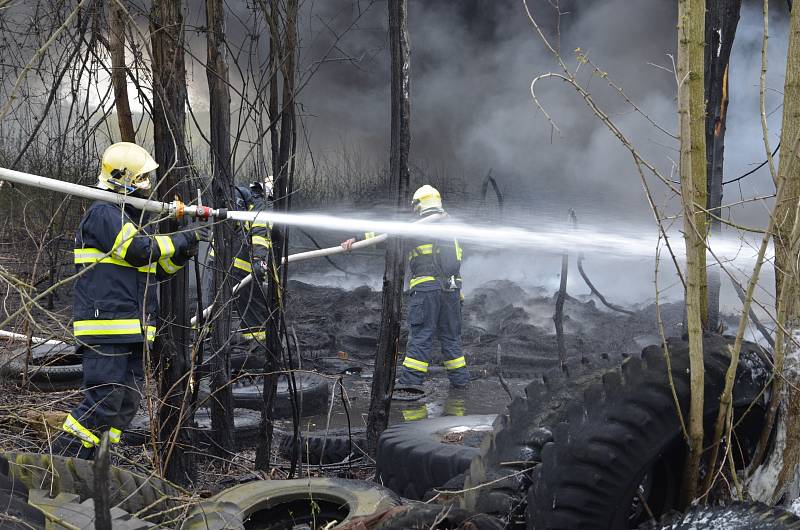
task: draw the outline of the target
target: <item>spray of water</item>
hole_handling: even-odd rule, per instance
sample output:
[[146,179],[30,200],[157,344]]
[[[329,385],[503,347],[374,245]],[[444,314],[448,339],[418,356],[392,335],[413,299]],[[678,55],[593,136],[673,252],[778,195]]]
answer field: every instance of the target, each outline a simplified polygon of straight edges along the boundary
[[[509,226],[481,224],[477,221],[468,223],[449,218],[433,223],[420,224],[394,220],[361,218],[315,213],[286,213],[271,211],[232,211],[228,213],[229,219],[247,222],[271,222],[275,224],[311,228],[349,233],[377,232],[429,240],[457,240],[478,246],[494,248],[525,249],[547,252],[580,251],[589,254],[599,253],[620,257],[642,258],[655,256],[658,233],[656,227],[638,231],[621,229],[612,231],[605,228],[587,226],[571,229],[562,224],[537,222],[535,226]],[[738,238],[717,238],[712,243],[712,249],[718,258],[731,262],[752,261],[756,253],[753,245]],[[683,239],[678,233],[669,242],[679,258],[685,255]]]

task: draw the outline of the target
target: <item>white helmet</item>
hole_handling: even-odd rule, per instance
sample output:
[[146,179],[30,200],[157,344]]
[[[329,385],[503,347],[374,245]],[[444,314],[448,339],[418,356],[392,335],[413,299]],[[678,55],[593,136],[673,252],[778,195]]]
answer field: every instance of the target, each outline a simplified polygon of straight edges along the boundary
[[424,185],[415,192],[412,199],[412,206],[419,215],[430,213],[442,213],[443,211],[441,196],[438,190],[429,185]]
[[133,193],[137,191],[145,191],[151,188],[149,173],[155,170],[159,165],[145,149],[133,143],[127,142],[119,142],[111,145],[104,151],[101,164],[101,172],[98,178],[98,187],[120,193]]
[[273,198],[273,175],[269,175],[264,177],[263,181],[253,181],[250,185],[250,189],[259,194],[263,193],[264,197],[270,200],[274,199]]

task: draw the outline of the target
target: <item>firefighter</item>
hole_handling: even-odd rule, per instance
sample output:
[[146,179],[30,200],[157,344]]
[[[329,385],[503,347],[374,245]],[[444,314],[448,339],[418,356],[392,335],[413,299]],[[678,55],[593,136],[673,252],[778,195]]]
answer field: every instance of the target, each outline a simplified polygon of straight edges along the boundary
[[[103,432],[108,430],[111,443],[117,443],[138,409],[143,381],[143,354],[146,344],[152,343],[156,334],[158,281],[173,275],[197,252],[198,242],[208,229],[199,224],[172,235],[155,235],[148,214],[129,205],[122,206],[104,201],[94,201],[84,214],[77,231],[75,241],[74,260],[78,274],[74,290],[73,329],[83,366],[83,400],[67,416],[62,428],[66,432],[57,439],[57,450],[63,454],[91,458]],[[120,142],[108,147],[103,154],[97,187],[123,195],[147,197],[152,187],[150,174],[159,166],[146,150],[134,143]]]
[[[413,386],[422,384],[427,373],[432,354],[434,336],[438,334],[451,386],[457,389],[464,389],[471,380],[461,348],[461,308],[462,304],[460,266],[462,258],[462,250],[457,240],[447,241],[425,240],[413,241],[409,255],[410,271],[410,297],[408,314],[409,336],[405,356],[398,379],[398,385]],[[434,214],[444,214],[440,193],[430,185],[424,185],[413,194],[412,207],[421,218]],[[353,238],[341,243],[345,250],[349,250],[357,239]]]

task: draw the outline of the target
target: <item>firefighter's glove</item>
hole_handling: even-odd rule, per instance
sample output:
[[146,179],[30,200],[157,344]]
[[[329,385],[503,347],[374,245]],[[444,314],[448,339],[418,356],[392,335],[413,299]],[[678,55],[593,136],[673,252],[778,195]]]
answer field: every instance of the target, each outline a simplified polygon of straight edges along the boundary
[[186,228],[186,232],[192,239],[191,235],[197,242],[201,241],[210,242],[213,234],[211,225],[205,222],[200,221],[189,224]]
[[252,263],[252,274],[256,280],[262,283],[267,281],[269,269],[268,264],[265,260],[254,260]]

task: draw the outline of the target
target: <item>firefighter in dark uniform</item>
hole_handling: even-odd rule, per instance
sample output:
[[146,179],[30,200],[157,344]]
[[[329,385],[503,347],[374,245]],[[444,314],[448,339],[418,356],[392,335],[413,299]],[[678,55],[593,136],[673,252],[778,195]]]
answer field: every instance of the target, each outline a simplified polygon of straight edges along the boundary
[[[242,338],[253,346],[263,345],[266,337],[265,326],[267,317],[266,288],[263,284],[268,280],[268,262],[271,249],[270,228],[269,222],[241,222],[235,232],[233,251],[234,257],[231,272],[234,284],[238,284],[248,275],[253,274],[258,281],[252,281],[238,292],[234,301],[241,322],[239,328]],[[237,185],[234,189],[234,201],[236,210],[260,211],[270,209],[272,199],[272,175],[261,181],[255,181],[247,187]],[[212,285],[212,274],[207,274],[204,292],[208,294],[206,306],[213,302]],[[209,256],[209,270],[215,268],[213,250]]]
[[[451,387],[465,388],[470,378],[461,346],[461,283],[460,268],[463,252],[457,240],[450,241],[416,240],[409,253],[410,277],[410,297],[408,313],[409,335],[405,356],[398,379],[398,385],[417,385],[423,382],[431,359],[434,335],[438,334]],[[425,185],[418,189],[413,196],[412,205],[419,216],[423,217],[436,213],[444,213],[440,193],[433,186]]]
[[[410,298],[408,314],[409,336],[405,356],[398,379],[398,385],[420,385],[426,376],[432,355],[434,336],[438,334],[444,359],[444,364],[452,387],[459,389],[465,388],[469,382],[470,376],[461,347],[461,307],[462,303],[460,267],[462,258],[462,250],[457,240],[448,241],[418,240],[412,242],[409,255],[410,275]],[[444,213],[440,193],[430,185],[424,185],[413,194],[412,206],[420,217]],[[348,251],[356,239],[344,241],[341,245]]]
[[[57,443],[62,453],[91,458],[103,432],[108,431],[110,442],[117,443],[137,411],[143,386],[143,354],[146,343],[152,343],[156,333],[158,281],[176,273],[197,250],[200,227],[171,235],[155,235],[147,214],[128,205],[122,206],[97,200],[86,210],[75,237],[74,261],[79,274],[74,289],[73,328],[83,366],[83,401],[67,415],[62,428],[65,432]],[[151,187],[150,175],[158,166],[146,150],[133,143],[121,142],[109,146],[103,154],[98,187],[113,192],[135,196],[147,196]]]

